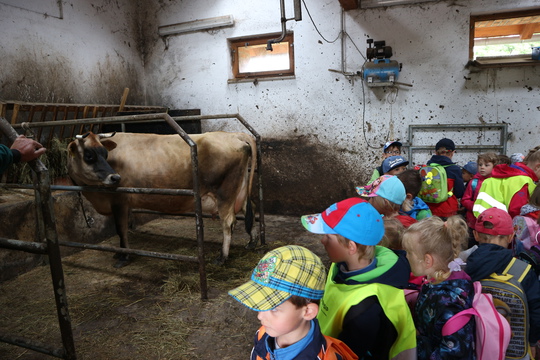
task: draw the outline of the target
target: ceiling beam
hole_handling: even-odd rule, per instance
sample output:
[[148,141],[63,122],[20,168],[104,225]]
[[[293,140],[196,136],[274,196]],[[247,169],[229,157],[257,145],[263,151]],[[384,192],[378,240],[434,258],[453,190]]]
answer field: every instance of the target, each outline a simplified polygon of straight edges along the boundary
[[[475,28],[474,35],[475,38],[479,38],[496,37],[514,35],[520,35],[522,39],[530,39],[534,33],[540,33],[540,23],[533,23],[535,24],[517,25],[500,26],[488,27],[483,27]],[[527,27],[526,31],[523,27]],[[527,36],[529,37],[522,37]]]

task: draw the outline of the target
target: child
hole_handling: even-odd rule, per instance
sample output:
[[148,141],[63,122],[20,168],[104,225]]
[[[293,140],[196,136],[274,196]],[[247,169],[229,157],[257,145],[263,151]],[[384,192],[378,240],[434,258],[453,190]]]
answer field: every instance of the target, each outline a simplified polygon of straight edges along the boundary
[[403,223],[406,228],[412,223],[417,221],[406,215],[402,215],[398,212],[402,207],[406,212],[412,209],[412,202],[406,198],[405,187],[398,177],[390,175],[384,175],[370,184],[362,187],[356,187],[356,190],[359,195],[363,197],[367,197],[370,204],[382,215],[386,218],[396,218]]
[[402,212],[409,216],[418,221],[424,218],[433,216],[430,209],[428,205],[424,201],[417,196],[421,188],[422,180],[418,170],[412,169],[405,171],[397,176],[403,184],[405,188],[406,192],[406,198],[412,202],[412,209],[408,211],[401,209],[401,213]]
[[382,239],[384,232],[383,219],[373,206],[361,198],[350,198],[332,205],[321,214],[302,216],[302,223],[307,230],[313,233],[324,235],[321,241],[332,261],[318,317],[323,334],[343,340],[361,359],[416,359],[416,345],[414,324],[402,289],[407,286],[410,270],[409,265],[403,253],[380,246],[376,246]]
[[467,238],[467,226],[464,220],[459,216],[453,216],[444,221],[435,216],[423,220],[413,225],[406,230],[403,237],[403,243],[413,274],[417,276],[426,276],[428,280],[420,289],[415,308],[415,323],[417,330],[417,345],[418,359],[475,359],[474,341],[475,337],[475,324],[472,318],[465,326],[453,334],[446,336],[442,336],[442,327],[452,316],[461,311],[472,307],[472,303],[474,295],[474,286],[470,278],[460,267],[461,262],[458,257]]
[[[466,209],[465,216],[472,235],[472,231],[476,222],[476,218],[473,214],[473,206],[478,194],[478,192],[484,180],[490,176],[494,166],[498,164],[498,155],[493,152],[486,152],[478,155],[477,161],[478,165],[478,172],[469,183],[466,188],[463,196],[461,202],[462,207]],[[468,245],[472,245],[471,241]]]
[[[489,278],[491,274],[496,273],[501,274],[505,270],[513,256],[513,251],[507,248],[508,244],[512,241],[514,234],[512,219],[506,211],[494,207],[488,209],[481,213],[477,219],[475,226],[474,235],[479,244],[477,249],[472,252],[465,260],[467,264],[465,270],[470,276],[473,281]],[[529,271],[521,282],[523,288],[526,294],[529,314],[530,331],[528,340],[531,344],[535,344],[540,338],[540,284],[533,270]]]
[[458,201],[463,195],[465,188],[460,167],[451,161],[455,151],[455,144],[451,139],[443,138],[435,145],[436,154],[431,157],[427,164],[428,165],[435,163],[445,167],[447,178],[447,183],[449,191],[449,195],[446,201],[438,203],[429,203],[428,206],[430,207],[432,214],[445,219],[450,216],[457,214],[459,208]]
[[476,200],[473,206],[473,213],[476,217],[486,209],[493,207],[499,207],[504,206],[512,218],[519,215],[522,206],[526,204],[535,187],[535,183],[540,175],[540,145],[530,151],[523,161],[511,165],[503,164],[496,165],[493,169],[490,178],[484,180],[480,189]]
[[409,163],[404,157],[400,156],[390,156],[384,160],[382,166],[384,175],[398,175],[406,170]]
[[476,175],[477,171],[477,163],[472,161],[470,161],[462,167],[462,175],[464,183],[466,184]]
[[[383,152],[383,160],[391,156],[397,155],[401,155],[401,151],[402,143],[398,141],[389,141],[384,145]],[[373,173],[368,183],[369,184],[371,183],[383,175],[384,171],[383,173],[382,163],[380,167],[375,168]]]
[[342,359],[358,359],[346,345],[340,341],[322,335],[316,318],[319,308],[318,304],[323,295],[326,275],[325,268],[318,256],[307,249],[299,246],[290,245],[278,248],[269,252],[261,259],[251,275],[251,280],[228,292],[233,298],[249,308],[258,312],[258,317],[262,325],[255,337],[255,344],[252,351],[251,360],[274,359],[290,360],[295,359],[336,359],[336,353],[340,355]]

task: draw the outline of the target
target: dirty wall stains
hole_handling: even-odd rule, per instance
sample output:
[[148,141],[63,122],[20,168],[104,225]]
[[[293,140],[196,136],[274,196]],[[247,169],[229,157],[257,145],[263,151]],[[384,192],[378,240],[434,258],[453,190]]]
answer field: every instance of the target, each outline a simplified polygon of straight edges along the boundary
[[344,150],[329,147],[310,138],[302,136],[294,139],[265,139],[262,144],[263,159],[263,180],[265,204],[265,212],[272,214],[300,215],[320,212],[336,202],[355,195],[354,187],[357,183],[359,177],[344,160]]
[[7,57],[4,62],[4,74],[0,83],[0,98],[8,100],[14,100],[32,102],[113,104],[119,103],[125,86],[130,88],[129,103],[144,103],[144,92],[142,81],[134,65],[127,61],[121,56],[113,57],[106,55],[103,61],[99,61],[88,74],[76,70],[77,66],[73,63],[71,59],[60,54],[46,54],[42,56],[33,56],[25,53],[24,48],[15,59]]

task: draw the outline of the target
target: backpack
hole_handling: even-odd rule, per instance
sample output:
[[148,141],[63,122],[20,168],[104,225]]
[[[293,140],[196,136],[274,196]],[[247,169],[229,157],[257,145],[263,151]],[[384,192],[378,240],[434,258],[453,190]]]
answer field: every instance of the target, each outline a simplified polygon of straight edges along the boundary
[[475,338],[476,360],[504,360],[511,337],[511,328],[509,323],[503,315],[499,313],[491,294],[483,292],[482,282],[476,281],[474,285],[475,292],[472,307],[456,314],[449,319],[444,325],[442,329],[442,335],[447,336],[452,334],[459,330],[467,324],[473,315],[475,319]]
[[531,268],[531,265],[519,259],[513,258],[512,259],[502,274],[491,274],[489,278],[480,280],[482,286],[483,292],[491,294],[494,300],[496,299],[500,300],[508,306],[509,313],[507,317],[512,330],[512,336],[506,354],[506,358],[515,359],[527,359],[529,354],[529,316],[527,298],[521,283]]
[[448,189],[447,174],[445,168],[450,165],[445,166],[434,163],[420,167],[420,173],[422,180],[422,184],[418,196],[427,203],[441,203],[447,200],[453,193]]
[[540,235],[540,225],[532,217],[518,215],[513,218],[514,231],[516,235],[516,239],[520,241],[525,249],[528,250],[535,245],[539,246]]

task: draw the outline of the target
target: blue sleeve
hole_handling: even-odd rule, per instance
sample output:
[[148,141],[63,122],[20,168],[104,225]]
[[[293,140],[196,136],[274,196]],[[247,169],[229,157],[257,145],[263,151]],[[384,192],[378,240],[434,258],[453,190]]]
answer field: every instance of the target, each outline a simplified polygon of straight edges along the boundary
[[4,172],[13,162],[13,154],[11,150],[11,149],[4,145],[0,144],[0,174]]
[[452,165],[447,168],[446,167],[447,172],[447,176],[451,179],[454,179],[454,186],[453,193],[458,199],[462,197],[464,194],[465,189],[465,185],[463,179],[461,169],[458,165]]

